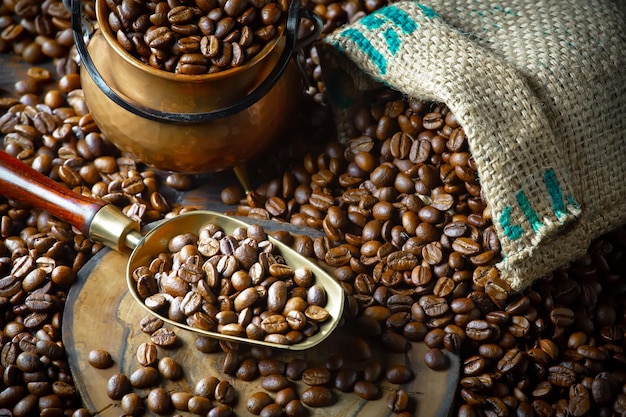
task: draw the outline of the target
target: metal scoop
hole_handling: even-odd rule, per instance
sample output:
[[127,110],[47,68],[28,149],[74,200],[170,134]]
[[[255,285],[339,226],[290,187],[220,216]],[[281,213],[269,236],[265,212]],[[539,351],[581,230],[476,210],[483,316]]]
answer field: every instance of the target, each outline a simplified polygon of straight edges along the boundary
[[138,294],[132,273],[138,266],[147,265],[160,253],[167,252],[168,241],[175,236],[185,232],[197,233],[205,224],[214,223],[221,227],[226,234],[231,234],[237,227],[248,227],[248,223],[215,212],[199,210],[186,213],[161,222],[145,235],[140,234],[140,225],[126,216],[116,207],[103,201],[75,193],[6,153],[0,151],[0,194],[8,198],[49,212],[61,220],[69,223],[91,239],[122,253],[130,253],[126,271],[126,279],[129,290],[135,299],[139,303],[148,311],[171,325],[214,338],[291,350],[303,350],[313,347],[328,337],[337,326],[341,318],[344,301],[344,295],[341,286],[323,269],[284,244],[270,237],[277,251],[291,268],[306,267],[315,275],[316,283],[325,289],[327,296],[327,303],[325,308],[331,316],[320,325],[319,332],[306,338],[300,343],[287,345],[222,334],[193,327],[170,319],[148,308]]

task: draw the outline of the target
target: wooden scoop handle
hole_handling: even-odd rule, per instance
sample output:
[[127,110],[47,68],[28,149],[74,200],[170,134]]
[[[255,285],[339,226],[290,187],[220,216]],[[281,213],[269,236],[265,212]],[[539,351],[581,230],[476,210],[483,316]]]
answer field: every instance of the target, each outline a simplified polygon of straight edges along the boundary
[[0,151],[0,195],[33,207],[48,211],[59,219],[68,223],[80,230],[84,235],[89,235],[89,227],[96,213],[108,203],[76,193],[56,182],[5,152]]

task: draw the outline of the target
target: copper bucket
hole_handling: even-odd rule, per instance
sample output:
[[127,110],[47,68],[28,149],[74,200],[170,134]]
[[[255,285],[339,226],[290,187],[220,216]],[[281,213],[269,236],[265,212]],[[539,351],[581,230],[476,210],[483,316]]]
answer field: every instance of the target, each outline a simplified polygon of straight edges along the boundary
[[[80,0],[71,0],[72,25],[81,62],[81,81],[87,103],[97,125],[113,144],[139,161],[159,169],[185,173],[201,173],[218,171],[238,166],[256,156],[276,139],[297,107],[302,88],[302,79],[292,56],[295,51],[319,36],[322,25],[320,19],[313,13],[301,7],[298,0],[294,0],[289,6],[286,21],[278,27],[279,35],[249,62],[239,67],[212,74],[194,75],[177,74],[153,68],[134,57],[121,47],[108,23],[105,0],[96,0],[96,29],[89,35],[84,34]],[[313,21],[314,31],[304,39],[298,40],[297,35],[301,17]]]

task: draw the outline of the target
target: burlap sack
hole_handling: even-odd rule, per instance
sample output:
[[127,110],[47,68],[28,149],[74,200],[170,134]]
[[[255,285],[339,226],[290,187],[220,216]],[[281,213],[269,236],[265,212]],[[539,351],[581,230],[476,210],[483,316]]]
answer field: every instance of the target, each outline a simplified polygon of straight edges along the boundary
[[463,125],[477,166],[484,195],[490,207],[503,249],[504,259],[498,266],[504,279],[516,290],[524,288],[534,280],[583,255],[592,239],[626,222],[626,41],[624,16],[616,2],[583,0],[561,1],[514,0],[500,3],[484,0],[432,0],[421,4],[411,1],[400,1],[371,14],[331,35],[318,47],[328,96],[338,115],[348,115],[358,92],[383,83],[412,97],[446,103]]

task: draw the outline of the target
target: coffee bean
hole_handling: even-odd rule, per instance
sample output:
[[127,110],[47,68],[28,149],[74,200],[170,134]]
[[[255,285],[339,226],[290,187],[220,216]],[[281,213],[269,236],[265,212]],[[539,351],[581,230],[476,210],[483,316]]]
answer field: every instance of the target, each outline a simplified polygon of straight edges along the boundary
[[437,370],[445,370],[450,366],[450,362],[448,358],[440,349],[436,348],[430,348],[426,353],[424,357],[424,361],[427,366],[432,369]]
[[189,411],[189,401],[193,396],[190,392],[178,391],[171,393],[171,399],[173,407],[177,410],[184,411]]
[[304,390],[301,394],[301,402],[310,407],[326,407],[331,405],[334,400],[333,395],[331,390],[325,387],[321,386],[313,386]]
[[170,357],[166,356],[159,360],[157,365],[159,373],[165,378],[169,380],[177,380],[181,378],[183,373],[182,368],[178,362],[174,359]]
[[173,346],[177,342],[177,338],[175,333],[170,329],[162,327],[158,329],[151,334],[150,338],[153,343],[158,346],[164,346],[162,347]]
[[106,390],[107,394],[111,399],[115,400],[119,400],[125,395],[131,391],[132,387],[128,377],[123,374],[117,373],[110,377],[107,383]]
[[231,406],[224,404],[219,404],[214,407],[208,412],[207,417],[230,417],[233,415],[233,411]]
[[287,406],[287,404],[294,400],[298,400],[298,393],[291,387],[287,387],[277,392],[275,396],[275,403],[283,408]]
[[157,385],[159,378],[159,373],[156,368],[142,366],[130,374],[129,378],[131,385],[135,388],[149,388]]
[[261,376],[267,376],[273,374],[284,374],[286,371],[286,365],[284,361],[277,359],[267,358],[269,359],[263,359],[259,360],[258,365],[258,369]]
[[493,340],[499,336],[500,332],[499,327],[490,323],[485,320],[473,320],[468,322],[466,326],[466,333],[469,338],[473,340],[480,341],[486,341]]
[[370,401],[380,398],[381,394],[380,388],[374,383],[370,381],[360,380],[355,383],[353,389],[354,393],[361,398]]
[[287,363],[285,367],[285,371],[284,372],[287,377],[292,380],[300,380],[304,371],[308,368],[308,364],[306,360],[302,359],[294,358]]
[[554,308],[550,313],[550,318],[552,322],[556,325],[561,326],[569,326],[573,323],[574,317],[574,313],[571,309],[564,307]]
[[257,378],[258,375],[257,364],[255,360],[251,358],[248,358],[243,360],[236,371],[236,377],[243,381],[251,381]]
[[288,402],[285,406],[284,410],[287,417],[305,417],[308,413],[307,409],[303,406],[301,400],[295,399]]
[[359,372],[354,369],[348,368],[342,368],[337,371],[334,380],[334,387],[343,392],[349,392],[353,391],[354,384],[359,380],[361,376]]
[[246,409],[251,413],[255,415],[260,415],[262,410],[267,406],[273,403],[274,400],[265,392],[259,391],[250,395],[247,400],[246,405]]
[[215,399],[215,391],[217,386],[220,382],[217,377],[213,376],[209,376],[200,379],[196,383],[193,391],[194,395],[198,395],[203,396],[210,399]]
[[281,374],[269,374],[271,375],[264,376],[261,381],[261,387],[266,390],[273,392],[277,392],[287,387],[289,383],[287,377]]
[[386,378],[390,383],[397,384],[404,384],[410,381],[413,377],[413,372],[407,367],[403,365],[395,365],[388,368],[386,372]]
[[139,395],[135,393],[128,393],[122,397],[120,404],[122,411],[127,415],[131,416],[142,415],[145,411],[145,406],[143,401]]
[[149,410],[157,414],[166,414],[170,412],[173,407],[172,401],[169,393],[162,388],[154,388],[148,393],[147,402],[147,406]]
[[576,377],[576,373],[572,370],[566,367],[560,365],[556,365],[548,368],[548,381],[554,385],[561,387],[568,387],[575,383]]
[[221,380],[215,388],[215,399],[219,402],[225,405],[232,405],[236,400],[236,392],[234,387],[227,381]]
[[109,352],[101,349],[96,349],[89,352],[88,359],[89,364],[94,367],[100,369],[104,369],[108,368],[112,366],[114,362]]
[[397,390],[391,390],[387,398],[387,406],[392,412],[399,413],[408,409],[409,403],[409,396],[408,392],[402,389]]
[[517,348],[513,348],[505,353],[503,357],[499,360],[497,365],[499,370],[505,373],[509,372],[517,368],[524,359],[523,353]]
[[304,383],[311,386],[321,385],[325,385],[329,383],[331,379],[331,372],[325,367],[315,367],[307,369],[303,372],[301,378]]
[[211,400],[204,397],[198,396],[192,396],[188,401],[188,406],[189,412],[199,415],[205,415],[212,409],[212,405]]

